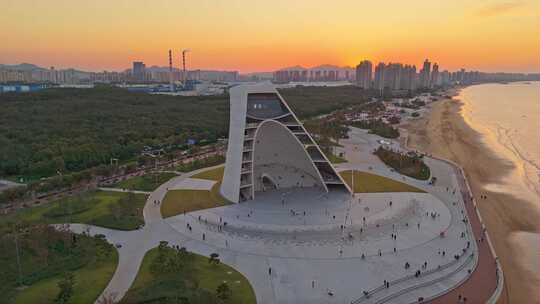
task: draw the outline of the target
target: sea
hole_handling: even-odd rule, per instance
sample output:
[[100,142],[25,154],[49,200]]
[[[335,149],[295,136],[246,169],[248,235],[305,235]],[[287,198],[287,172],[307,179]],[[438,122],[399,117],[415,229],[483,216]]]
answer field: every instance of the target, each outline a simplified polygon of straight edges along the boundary
[[[540,82],[514,82],[516,83],[474,85],[461,90],[459,98],[465,103],[461,113],[468,125],[481,134],[486,145],[501,158],[514,164],[512,172],[504,177],[496,184],[486,185],[486,190],[506,193],[530,202],[540,212]],[[523,257],[520,262],[540,279],[540,233],[519,231],[512,233],[510,241],[523,250]]]

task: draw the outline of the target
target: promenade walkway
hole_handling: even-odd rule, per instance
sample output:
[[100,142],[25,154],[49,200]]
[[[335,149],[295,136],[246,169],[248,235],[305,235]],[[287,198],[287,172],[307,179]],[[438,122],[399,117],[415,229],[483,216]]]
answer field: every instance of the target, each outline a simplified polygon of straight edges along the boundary
[[[460,184],[461,194],[463,198],[478,248],[479,261],[477,266],[467,281],[456,288],[440,297],[433,299],[430,303],[437,304],[452,303],[461,298],[467,298],[467,303],[495,303],[500,292],[496,290],[502,287],[502,272],[500,272],[493,249],[491,248],[477,209],[465,178],[460,169],[454,166],[454,168]],[[501,281],[498,280],[501,276]]]
[[[483,226],[480,215],[477,209],[465,176],[464,173],[459,166],[446,160],[434,158],[426,157],[426,161],[439,179],[442,175],[438,173],[437,167],[446,165],[450,168],[457,179],[457,189],[459,189],[474,237],[478,250],[477,264],[468,278],[460,283],[454,288],[436,297],[424,298],[425,302],[434,303],[458,303],[459,299],[467,298],[467,303],[495,303],[500,295],[503,284],[503,274],[497,261],[495,252],[489,242],[489,238]],[[373,150],[377,145],[378,136],[368,134],[362,130],[354,129],[350,144],[343,149],[345,153],[354,153],[357,159],[368,159],[371,161],[362,163],[364,168],[369,167],[369,170],[373,170],[371,163],[383,163],[378,160],[370,159],[371,156],[363,155],[357,152],[359,149],[350,148],[359,143],[363,145],[362,151],[366,154]],[[383,169],[376,173],[392,178],[396,178],[397,173]],[[392,141],[392,149],[401,149],[396,141]],[[340,168],[343,170],[349,167],[351,164],[345,164]],[[402,177],[402,179],[410,183],[412,178]]]

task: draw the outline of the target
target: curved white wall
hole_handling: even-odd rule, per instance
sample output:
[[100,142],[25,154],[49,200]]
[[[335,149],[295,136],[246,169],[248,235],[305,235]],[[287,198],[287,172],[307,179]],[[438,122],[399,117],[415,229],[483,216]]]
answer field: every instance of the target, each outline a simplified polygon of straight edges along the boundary
[[260,180],[263,173],[271,176],[273,180],[277,182],[279,188],[286,188],[299,186],[310,187],[317,185],[324,188],[324,184],[317,170],[303,146],[287,127],[278,122],[271,120],[266,120],[259,127],[256,134],[254,146],[254,173],[255,191],[263,190]]
[[241,86],[230,88],[230,117],[229,134],[225,168],[222,183],[220,190],[222,196],[228,200],[234,202],[238,202],[239,200],[240,177],[241,173],[242,154],[244,143],[244,136],[246,120],[247,102],[247,91]]

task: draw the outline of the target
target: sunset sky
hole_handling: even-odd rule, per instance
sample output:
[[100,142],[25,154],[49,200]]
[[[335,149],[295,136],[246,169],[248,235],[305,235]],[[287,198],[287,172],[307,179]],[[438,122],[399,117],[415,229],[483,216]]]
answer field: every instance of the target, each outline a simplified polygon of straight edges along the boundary
[[269,71],[292,65],[314,66],[320,64],[355,65],[362,59],[419,64],[426,58],[439,63],[442,69],[456,69],[461,68],[496,71],[540,72],[540,0],[510,1],[477,0],[426,1],[297,0],[249,1],[237,0],[217,1],[195,0],[94,0],[90,1],[68,0],[0,0],[0,63],[9,64],[28,62],[44,66],[71,67],[95,71],[106,70],[120,70],[130,67],[132,61],[140,60],[149,65],[167,65],[168,48],[176,51],[175,66],[179,65],[179,50],[190,47],[188,68],[238,70],[242,72]]

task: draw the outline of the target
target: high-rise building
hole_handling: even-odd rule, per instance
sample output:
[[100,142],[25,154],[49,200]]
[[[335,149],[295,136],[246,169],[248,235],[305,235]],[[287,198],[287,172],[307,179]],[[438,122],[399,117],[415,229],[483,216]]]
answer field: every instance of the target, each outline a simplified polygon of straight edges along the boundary
[[364,89],[368,89],[372,87],[371,85],[372,81],[372,63],[367,60],[363,60],[356,68],[356,79],[358,86],[359,86]]
[[436,62],[433,66],[433,69],[431,73],[430,87],[440,86],[439,79],[439,67],[437,63]]
[[402,69],[401,76],[401,80],[400,89],[403,90],[415,90],[416,88],[416,68],[413,64],[413,66],[409,65],[405,65]]
[[27,83],[32,82],[32,75],[31,71],[24,71],[0,68],[0,83],[15,82],[22,82]]
[[144,63],[142,62],[133,62],[133,68],[132,73],[134,80],[140,81],[144,81],[146,77],[145,78],[146,71],[146,67]]
[[375,69],[374,80],[374,88],[380,91],[381,93],[384,89],[385,85],[385,73],[386,65],[382,62],[377,65]]
[[400,90],[401,83],[401,79],[402,65],[398,63],[390,63],[386,66],[385,70],[384,79],[384,87],[386,87],[392,90]]
[[321,65],[310,68],[306,68],[299,66],[295,66],[278,70],[273,73],[273,81],[280,83],[294,82],[321,81],[330,81],[349,80],[354,74],[354,70],[348,67],[341,67],[329,65]]
[[430,86],[430,78],[431,64],[427,58],[424,62],[422,70],[420,72],[420,86],[424,88],[429,88]]
[[413,66],[409,66],[407,74],[408,74],[409,84],[410,85],[406,88],[411,91],[416,90],[416,89],[418,85],[418,76],[416,70],[417,70],[415,65],[411,65]]
[[440,78],[440,82],[443,86],[447,85],[451,83],[451,76],[449,71],[445,70],[443,71],[442,71],[439,78]]

